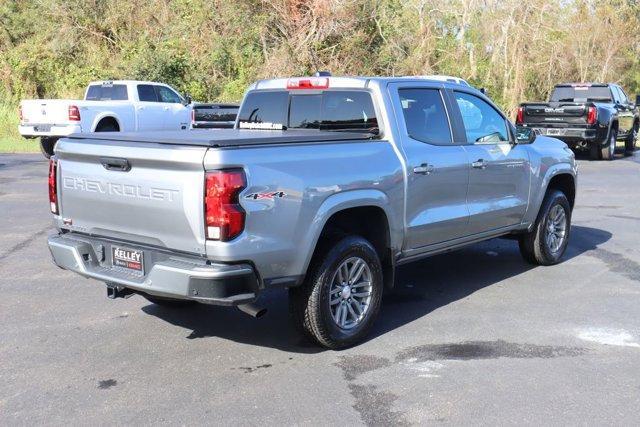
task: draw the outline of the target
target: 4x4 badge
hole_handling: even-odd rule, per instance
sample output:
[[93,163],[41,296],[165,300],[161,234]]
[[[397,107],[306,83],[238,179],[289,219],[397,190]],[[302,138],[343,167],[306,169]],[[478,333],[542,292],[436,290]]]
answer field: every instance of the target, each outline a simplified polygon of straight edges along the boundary
[[244,197],[245,199],[262,200],[272,200],[276,198],[280,198],[284,197],[287,193],[280,191],[276,192],[254,193],[249,194]]

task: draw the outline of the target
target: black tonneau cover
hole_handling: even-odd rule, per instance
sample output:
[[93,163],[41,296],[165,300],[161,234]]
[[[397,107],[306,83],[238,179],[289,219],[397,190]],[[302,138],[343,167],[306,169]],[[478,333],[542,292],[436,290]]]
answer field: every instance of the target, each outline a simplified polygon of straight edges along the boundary
[[234,129],[221,129],[197,130],[134,132],[106,132],[74,134],[67,137],[73,140],[82,139],[158,143],[162,144],[219,147],[250,146],[252,145],[331,142],[374,139],[378,136],[370,133],[305,130],[256,130]]

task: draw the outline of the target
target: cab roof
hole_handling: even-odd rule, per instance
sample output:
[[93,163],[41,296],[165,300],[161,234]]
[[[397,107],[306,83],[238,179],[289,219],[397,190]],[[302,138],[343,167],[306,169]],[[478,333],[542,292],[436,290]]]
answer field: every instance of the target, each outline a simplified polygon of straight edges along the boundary
[[556,87],[604,87],[612,85],[614,85],[614,83],[610,83],[590,82],[569,82],[565,83],[561,83],[556,85]]
[[100,81],[93,81],[88,84],[88,86],[93,85],[101,85],[122,84],[126,85],[133,84],[139,84],[158,85],[169,86],[168,84],[160,82],[149,81],[127,80],[104,80]]
[[[421,75],[417,76],[358,76],[354,77],[350,76],[313,76],[282,78],[268,79],[257,81],[249,86],[249,90],[288,89],[292,89],[291,82],[304,80],[307,81],[320,82],[319,86],[315,87],[315,89],[348,88],[365,88],[369,86],[370,82],[376,82],[381,85],[397,82],[404,82],[412,80],[421,81],[429,81],[438,84],[454,87],[473,88],[467,82],[460,78],[451,76],[429,75],[424,76]],[[305,89],[314,89],[313,87],[305,87]]]

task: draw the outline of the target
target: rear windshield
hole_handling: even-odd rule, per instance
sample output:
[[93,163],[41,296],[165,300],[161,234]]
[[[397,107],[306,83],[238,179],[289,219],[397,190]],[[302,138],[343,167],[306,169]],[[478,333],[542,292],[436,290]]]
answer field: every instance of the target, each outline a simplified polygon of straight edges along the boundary
[[319,93],[306,94],[284,91],[257,91],[248,94],[239,113],[239,128],[291,129],[312,129],[334,131],[360,131],[378,133],[378,124],[370,93],[363,91],[352,91],[332,90]]
[[605,86],[588,86],[560,86],[555,88],[550,99],[553,102],[611,102],[612,96],[609,87]]
[[93,85],[89,86],[86,97],[86,100],[100,101],[117,100],[128,100],[127,89],[126,85],[115,84],[113,85]]

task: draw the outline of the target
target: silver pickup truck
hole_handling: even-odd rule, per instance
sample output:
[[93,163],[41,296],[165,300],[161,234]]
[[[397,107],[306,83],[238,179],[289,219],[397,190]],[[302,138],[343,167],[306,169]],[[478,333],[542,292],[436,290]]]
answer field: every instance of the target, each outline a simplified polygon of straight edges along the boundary
[[559,262],[567,246],[576,189],[576,164],[572,152],[561,141],[516,128],[486,96],[470,86],[421,78],[363,78],[313,77],[259,81],[250,87],[242,103],[234,129],[182,132],[76,135],[60,140],[50,166],[49,186],[50,206],[59,232],[47,240],[57,266],[106,283],[110,298],[139,294],[157,304],[173,305],[197,302],[218,305],[234,305],[258,317],[264,311],[255,303],[260,293],[275,287],[289,288],[292,318],[303,332],[322,346],[339,348],[351,345],[366,336],[379,312],[383,291],[393,288],[395,266],[480,241],[506,235],[517,237],[525,261],[546,266]]

